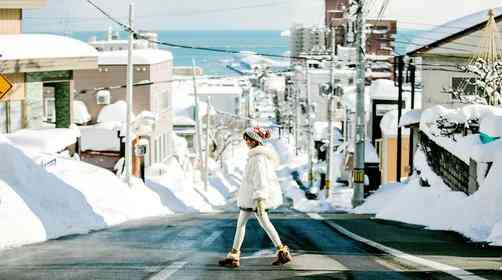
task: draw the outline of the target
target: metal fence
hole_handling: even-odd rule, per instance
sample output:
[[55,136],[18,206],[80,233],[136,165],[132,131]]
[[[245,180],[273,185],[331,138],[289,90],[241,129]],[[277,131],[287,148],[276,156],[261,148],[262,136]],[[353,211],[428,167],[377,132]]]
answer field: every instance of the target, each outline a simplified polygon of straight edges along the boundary
[[427,158],[427,162],[434,172],[443,179],[443,180],[452,190],[464,192],[468,195],[473,193],[478,189],[477,185],[473,187],[472,184],[477,184],[477,163],[472,159],[469,165],[433,141],[423,132],[420,132],[420,141]]

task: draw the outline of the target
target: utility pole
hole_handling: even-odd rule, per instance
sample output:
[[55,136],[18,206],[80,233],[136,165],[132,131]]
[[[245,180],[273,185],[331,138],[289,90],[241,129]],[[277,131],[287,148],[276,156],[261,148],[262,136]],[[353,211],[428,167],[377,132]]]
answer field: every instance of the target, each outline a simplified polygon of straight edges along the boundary
[[206,193],[208,191],[208,187],[209,167],[209,159],[210,139],[210,122],[211,102],[211,98],[209,95],[207,98],[207,111],[206,118],[207,116],[206,123],[206,142],[205,165],[204,169],[205,173],[204,178],[204,189]]
[[306,111],[307,115],[308,127],[307,131],[308,145],[308,155],[309,175],[309,188],[313,188],[313,158],[312,139],[312,120],[311,115],[310,84],[309,69],[309,65],[308,58],[305,60],[306,64],[305,74],[306,76],[306,97],[307,109]]
[[299,94],[299,90],[295,87],[294,86],[295,96],[295,151],[297,156],[299,155],[300,143],[299,145],[300,127],[300,110],[299,101],[300,97]]
[[364,182],[365,172],[364,168],[365,162],[365,86],[365,68],[364,45],[363,39],[365,27],[364,12],[364,4],[365,0],[355,0],[355,2],[358,6],[356,16],[356,53],[357,75],[356,87],[357,91],[356,100],[356,133],[354,141],[355,141],[355,164],[353,174],[353,183],[354,191],[352,201],[352,205],[354,208],[360,205],[364,202]]
[[196,123],[197,140],[198,160],[199,164],[199,168],[202,167],[202,139],[201,141],[202,135],[201,126],[199,114],[199,102],[197,86],[195,73],[196,66],[195,59],[192,59],[193,84],[194,90],[194,98],[195,110],[194,115]]
[[251,86],[248,91],[246,104],[247,110],[247,116],[248,120],[246,122],[248,127],[252,126],[251,125],[251,99],[253,94],[253,89]]
[[[410,73],[411,93],[411,110],[415,110],[415,93],[416,71],[416,67],[413,62],[414,61],[410,61],[409,68]],[[409,175],[410,177],[413,173],[414,152],[413,146],[414,148],[414,129],[412,126],[410,129],[409,156],[409,164],[410,170]]]
[[399,56],[398,59],[398,118],[397,123],[398,121],[397,142],[397,150],[396,179],[397,183],[401,181],[402,157],[402,130],[400,126],[399,128],[399,124],[401,117],[402,113],[403,93],[403,79],[404,65],[404,61],[403,56]]
[[327,176],[325,185],[326,197],[327,198],[329,197],[331,185],[334,180],[333,175],[333,160],[334,136],[334,125],[333,116],[335,109],[335,73],[335,46],[336,42],[335,33],[335,29],[332,25],[331,30],[331,63],[330,80],[331,90],[329,98],[328,109],[329,141],[328,145],[327,158],[328,162],[327,167]]
[[128,36],[128,54],[127,77],[127,93],[126,97],[127,105],[126,128],[125,169],[126,167],[126,183],[131,187],[132,165],[132,126],[131,128],[133,109],[133,45],[134,35],[132,31],[133,29],[134,5],[130,2],[129,9],[129,28],[130,28]]

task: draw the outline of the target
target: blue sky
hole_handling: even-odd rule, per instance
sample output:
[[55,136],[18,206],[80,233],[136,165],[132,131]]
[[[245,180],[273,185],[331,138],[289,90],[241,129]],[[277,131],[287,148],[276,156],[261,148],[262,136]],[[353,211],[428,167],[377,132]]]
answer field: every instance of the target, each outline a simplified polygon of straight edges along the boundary
[[[177,30],[184,29],[271,29],[278,30],[287,28],[289,24],[289,0],[283,0],[193,0],[135,0],[136,24],[139,28],[156,30],[163,29]],[[25,12],[25,30],[30,31],[59,29],[63,28],[77,30],[104,30],[110,23],[100,15],[84,0],[48,0],[49,4],[46,8]],[[129,1],[123,0],[93,0],[99,5],[121,19],[126,20],[128,5]]]
[[[249,29],[268,30],[282,30],[288,28],[292,22],[302,22],[308,24],[318,24],[322,22],[324,0],[172,0],[136,0],[136,23],[139,28],[155,30],[211,30],[215,29],[224,30]],[[400,20],[400,27],[422,29],[427,29],[432,24],[440,24],[452,19],[481,10],[502,5],[502,0],[390,0],[390,5],[384,17]],[[42,9],[30,10],[25,13],[25,31],[43,31],[47,32],[89,30],[104,30],[111,24],[84,0],[48,0],[48,6]],[[126,20],[128,0],[93,0],[98,4],[122,20]],[[382,0],[367,0],[368,4],[376,10]]]

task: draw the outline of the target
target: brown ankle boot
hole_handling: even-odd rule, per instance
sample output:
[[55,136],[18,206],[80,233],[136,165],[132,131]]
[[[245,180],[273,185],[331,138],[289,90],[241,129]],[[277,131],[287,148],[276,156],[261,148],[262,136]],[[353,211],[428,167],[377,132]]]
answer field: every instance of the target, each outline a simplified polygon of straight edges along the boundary
[[289,249],[288,247],[283,245],[283,246],[278,247],[277,255],[277,259],[271,264],[273,265],[282,265],[292,261],[292,258],[290,254]]
[[235,249],[232,249],[226,256],[225,258],[219,261],[219,265],[221,266],[233,268],[237,268],[240,267],[240,251]]

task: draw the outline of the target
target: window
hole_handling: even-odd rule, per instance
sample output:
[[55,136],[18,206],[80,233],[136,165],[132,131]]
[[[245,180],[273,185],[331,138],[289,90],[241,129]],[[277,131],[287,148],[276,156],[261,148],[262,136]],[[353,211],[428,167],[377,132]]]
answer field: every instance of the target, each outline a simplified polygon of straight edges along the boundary
[[44,98],[44,113],[43,117],[46,122],[52,123],[56,121],[56,115],[55,102],[55,98],[53,97],[46,97],[48,98]]

